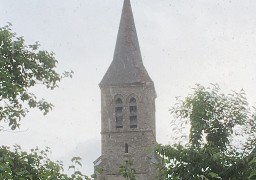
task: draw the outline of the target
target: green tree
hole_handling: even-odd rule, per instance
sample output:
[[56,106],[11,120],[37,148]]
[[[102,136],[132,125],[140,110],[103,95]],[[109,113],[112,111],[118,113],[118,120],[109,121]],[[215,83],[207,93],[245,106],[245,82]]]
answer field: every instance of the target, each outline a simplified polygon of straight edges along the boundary
[[135,175],[136,172],[134,168],[132,167],[133,165],[132,161],[128,160],[125,160],[123,166],[122,164],[119,168],[119,173],[127,180],[136,180]]
[[36,95],[30,92],[31,88],[39,84],[49,89],[53,89],[57,87],[62,78],[68,76],[72,76],[72,72],[66,72],[61,75],[56,70],[56,66],[58,62],[55,58],[54,53],[39,49],[40,47],[39,43],[37,42],[31,45],[25,45],[25,41],[23,37],[18,37],[11,29],[11,24],[1,28],[0,29],[0,122],[7,122],[10,127],[13,130],[19,127],[21,118],[26,115],[30,108],[37,108],[47,114],[52,109],[53,105],[43,99],[39,99]]
[[[190,131],[187,143],[182,142],[178,142],[174,145],[159,145],[156,150],[163,159],[163,165],[161,172],[165,177],[165,179],[189,179],[193,180],[200,179],[242,179],[255,178],[254,173],[255,167],[254,154],[252,151],[255,147],[255,118],[248,104],[243,89],[239,93],[235,92],[226,95],[220,92],[218,85],[213,85],[209,88],[198,85],[193,89],[194,93],[190,95],[184,100],[180,101],[171,109],[171,113],[175,115],[174,124],[180,124],[179,129],[186,124],[190,126]],[[232,138],[238,134],[237,128],[243,129],[240,137],[247,140],[242,149],[238,148],[232,142]]]
[[[52,90],[56,88],[63,77],[72,77],[73,72],[65,72],[61,75],[56,70],[57,61],[54,56],[54,54],[43,50],[39,50],[40,46],[38,42],[32,45],[25,45],[24,37],[17,37],[16,33],[12,32],[10,24],[0,29],[0,122],[7,122],[13,131],[20,126],[20,121],[28,112],[32,108],[37,108],[42,111],[44,115],[52,109],[53,105],[43,99],[38,99],[36,95],[30,92],[31,88],[39,84],[42,86]],[[29,152],[22,151],[21,147],[17,145],[12,148],[4,146],[0,146],[0,179],[11,180],[43,180],[47,179],[54,180],[75,180],[90,179],[89,177],[81,173],[77,168],[78,166],[82,166],[80,157],[73,157],[70,169],[74,171],[70,176],[64,173],[62,162],[58,161],[54,162],[49,157],[49,147],[44,150],[40,150],[37,148],[33,149]]]
[[29,153],[21,150],[20,146],[16,145],[13,150],[8,147],[2,146],[0,149],[0,179],[9,180],[68,180],[84,180],[82,179],[90,180],[87,176],[82,174],[78,169],[77,171],[77,166],[82,166],[80,157],[75,157],[71,160],[73,164],[69,167],[74,170],[70,176],[64,173],[63,164],[59,161],[55,162],[50,160],[49,156],[50,150],[48,147],[44,150],[39,150],[38,148],[32,149]]

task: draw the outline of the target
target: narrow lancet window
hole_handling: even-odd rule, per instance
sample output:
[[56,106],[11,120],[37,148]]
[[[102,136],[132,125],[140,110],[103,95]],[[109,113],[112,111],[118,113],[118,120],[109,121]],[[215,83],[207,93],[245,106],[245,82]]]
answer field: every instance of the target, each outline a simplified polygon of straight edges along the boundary
[[137,128],[137,103],[135,98],[133,96],[130,100],[129,104],[130,108],[130,128]]
[[128,153],[128,145],[129,144],[125,143],[125,153]]
[[116,98],[115,107],[115,116],[116,124],[116,128],[123,128],[123,103],[121,99],[119,97],[117,100]]

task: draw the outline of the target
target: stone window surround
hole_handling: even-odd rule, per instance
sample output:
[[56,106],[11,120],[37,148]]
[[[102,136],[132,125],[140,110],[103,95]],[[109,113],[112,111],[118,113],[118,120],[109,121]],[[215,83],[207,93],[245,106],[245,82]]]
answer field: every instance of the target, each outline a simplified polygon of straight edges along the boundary
[[[115,125],[117,129],[119,128],[123,128],[123,117],[124,105],[123,101],[124,102],[122,97],[120,96],[116,96],[115,99],[115,108],[114,106],[115,110]],[[118,111],[118,115],[117,113]]]
[[137,128],[137,123],[138,125],[137,120],[137,110],[138,112],[137,105],[137,101],[135,97],[131,97],[129,101],[129,116],[130,124],[130,128]]
[[[122,97],[124,96],[120,94],[116,94],[114,97],[113,102],[115,103],[113,103],[115,124],[116,129],[122,129],[124,128],[124,126],[120,127],[117,128],[116,125],[116,109],[115,111],[116,105],[116,101],[119,97],[122,100],[123,104],[122,120],[127,119],[125,118],[129,119],[129,123],[128,127],[131,129],[137,129],[138,127],[138,114],[137,115],[136,117],[137,121],[137,126],[135,127],[131,127],[130,124],[131,123],[130,118],[130,101],[133,97],[136,100],[137,114],[138,112],[139,106],[138,107],[139,103],[137,102],[141,102],[141,98],[135,94],[133,93],[129,94],[131,95],[126,96],[126,98]],[[123,116],[127,116],[126,118]],[[128,109],[128,110],[125,109],[129,108]],[[122,122],[123,124],[123,121]]]

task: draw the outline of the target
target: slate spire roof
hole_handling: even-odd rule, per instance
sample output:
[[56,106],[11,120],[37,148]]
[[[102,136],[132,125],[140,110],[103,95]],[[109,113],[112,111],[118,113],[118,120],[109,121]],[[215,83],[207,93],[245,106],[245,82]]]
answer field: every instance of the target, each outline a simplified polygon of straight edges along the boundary
[[118,34],[116,44],[113,60],[107,71],[99,85],[102,86],[128,85],[137,84],[153,83],[146,70],[143,64],[140,49],[137,35],[133,15],[130,0],[124,0],[122,14]]

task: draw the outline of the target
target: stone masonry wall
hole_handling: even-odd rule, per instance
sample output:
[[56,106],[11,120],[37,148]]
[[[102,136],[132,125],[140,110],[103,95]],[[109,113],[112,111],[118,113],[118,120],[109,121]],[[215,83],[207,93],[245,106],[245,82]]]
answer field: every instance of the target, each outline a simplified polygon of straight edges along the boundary
[[[131,160],[133,163],[133,167],[136,171],[139,180],[150,180],[151,162],[151,158],[156,141],[155,136],[155,91],[153,85],[146,86],[144,85],[137,86],[117,87],[101,87],[102,111],[102,160],[101,166],[104,170],[104,174],[106,180],[111,177],[111,180],[121,180],[122,178],[118,175],[119,167],[123,164],[125,160]],[[115,96],[121,97],[124,104],[123,115],[123,128],[116,128],[115,123]],[[129,101],[131,97],[135,97],[137,101],[137,114],[138,128],[130,128],[129,121],[130,123],[129,114]],[[125,144],[128,143],[128,153],[125,153]]]

